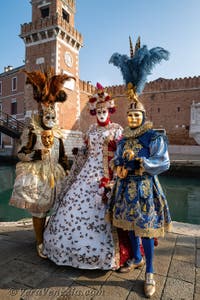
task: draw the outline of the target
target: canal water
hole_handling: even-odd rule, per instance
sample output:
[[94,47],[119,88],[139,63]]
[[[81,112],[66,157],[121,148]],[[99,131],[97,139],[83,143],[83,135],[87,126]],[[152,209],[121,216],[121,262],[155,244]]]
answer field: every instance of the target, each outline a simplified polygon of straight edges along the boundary
[[[187,176],[179,178],[179,177],[161,175],[159,178],[168,200],[169,205],[172,218],[173,221],[195,224],[200,224],[200,186],[198,178],[191,178]],[[10,198],[15,177],[15,165],[1,165],[0,168],[0,222],[15,221],[32,216],[24,210],[13,207],[8,204]]]

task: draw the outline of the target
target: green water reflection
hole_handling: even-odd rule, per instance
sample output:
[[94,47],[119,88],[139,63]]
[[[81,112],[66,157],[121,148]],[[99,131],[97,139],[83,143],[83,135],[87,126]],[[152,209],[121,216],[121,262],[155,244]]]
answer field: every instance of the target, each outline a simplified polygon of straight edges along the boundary
[[16,221],[25,218],[32,216],[25,210],[21,209],[19,209],[9,205],[8,203],[11,196],[13,184],[14,184],[15,174],[15,166],[13,165],[1,165],[0,168],[0,222],[12,221]]
[[[166,176],[160,176],[159,178],[168,200],[169,205],[172,218],[175,221],[188,223],[195,224],[200,224],[200,190],[199,179],[195,178],[185,177],[182,178]],[[25,211],[27,210],[18,209],[14,207],[8,205],[9,200],[12,192],[12,189],[15,177],[15,166],[1,165],[0,168],[0,221],[14,221],[19,220],[23,218],[30,217],[30,214]]]
[[183,222],[194,224],[200,224],[200,187],[198,178],[182,177],[181,178],[166,176],[160,176],[159,178],[168,200],[171,216],[174,221]]

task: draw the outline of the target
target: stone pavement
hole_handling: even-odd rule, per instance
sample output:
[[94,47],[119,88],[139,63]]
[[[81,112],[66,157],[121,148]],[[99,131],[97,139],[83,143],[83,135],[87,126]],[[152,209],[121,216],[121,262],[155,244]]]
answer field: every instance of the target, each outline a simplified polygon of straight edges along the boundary
[[[109,300],[130,300],[145,299],[143,292],[143,284],[145,269],[146,268],[135,270],[127,274],[121,274],[114,271],[88,270],[83,270],[66,267],[57,266],[49,260],[43,260],[36,255],[35,249],[34,236],[30,220],[13,223],[0,223],[0,300]],[[200,226],[198,226],[174,222],[174,228],[173,233],[166,234],[165,238],[159,238],[159,245],[155,249],[155,267],[156,293],[152,299],[173,300],[200,300]]]

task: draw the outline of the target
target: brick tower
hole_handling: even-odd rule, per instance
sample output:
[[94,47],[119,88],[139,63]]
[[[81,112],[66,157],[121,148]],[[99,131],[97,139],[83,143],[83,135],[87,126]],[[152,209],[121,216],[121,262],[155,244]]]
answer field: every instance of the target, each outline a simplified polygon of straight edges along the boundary
[[[32,10],[32,22],[21,25],[21,32],[20,37],[24,40],[25,46],[25,64],[26,70],[30,71],[40,69],[49,66],[53,66],[57,73],[65,73],[74,76],[76,80],[72,79],[65,84],[66,91],[68,95],[68,100],[62,104],[57,104],[57,115],[60,128],[79,130],[80,108],[79,73],[79,51],[82,46],[83,41],[82,36],[74,27],[75,5],[75,0],[31,0]],[[31,86],[27,85],[25,88],[25,99],[27,115],[30,115],[32,111],[37,109],[37,103],[33,100]]]

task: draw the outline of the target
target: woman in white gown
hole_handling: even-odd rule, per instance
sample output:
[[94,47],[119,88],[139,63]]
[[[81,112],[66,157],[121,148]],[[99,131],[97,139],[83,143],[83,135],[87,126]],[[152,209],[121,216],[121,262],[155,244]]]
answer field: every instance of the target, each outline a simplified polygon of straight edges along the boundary
[[[86,135],[87,154],[84,155],[86,159],[82,166],[79,173],[77,167],[72,167],[71,174],[68,179],[64,192],[57,203],[53,213],[50,218],[44,233],[44,254],[58,265],[65,265],[79,268],[90,269],[117,269],[127,258],[129,249],[119,244],[118,234],[104,218],[106,206],[103,201],[106,197],[107,191],[112,183],[113,174],[110,166],[110,162],[113,157],[117,142],[121,136],[122,130],[121,126],[110,121],[110,114],[115,111],[114,102],[107,93],[105,93],[101,85],[97,83],[97,92],[89,101],[91,115],[96,115],[97,120],[96,124],[91,125]],[[77,159],[82,160],[79,155],[80,152],[76,155]],[[123,252],[120,260],[120,251]]]

